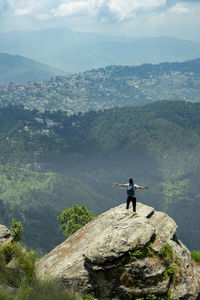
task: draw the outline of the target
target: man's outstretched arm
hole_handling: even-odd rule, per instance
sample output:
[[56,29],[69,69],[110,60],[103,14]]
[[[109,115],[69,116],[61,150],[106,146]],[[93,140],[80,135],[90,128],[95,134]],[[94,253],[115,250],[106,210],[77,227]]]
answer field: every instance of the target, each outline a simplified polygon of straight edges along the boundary
[[148,189],[148,187],[146,186],[138,186],[137,189]]
[[124,184],[114,183],[114,185],[122,187],[127,187],[127,184]]

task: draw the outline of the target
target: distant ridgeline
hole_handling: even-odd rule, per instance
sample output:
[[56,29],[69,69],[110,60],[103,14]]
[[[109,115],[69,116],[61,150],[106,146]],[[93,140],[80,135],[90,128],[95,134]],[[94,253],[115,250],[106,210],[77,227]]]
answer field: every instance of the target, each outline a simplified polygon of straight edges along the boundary
[[199,222],[200,200],[200,162],[199,158],[200,148],[200,103],[195,103],[180,101],[162,101],[138,107],[132,107],[114,108],[103,111],[67,116],[65,112],[43,112],[25,110],[21,107],[9,106],[0,109],[0,121],[1,125],[0,142],[0,223],[9,225],[13,216],[23,223],[24,228],[25,242],[30,246],[48,250],[64,239],[59,232],[59,224],[55,217],[64,209],[75,203],[85,205],[96,214],[124,202],[127,194],[111,185],[114,181],[127,182],[128,177],[133,176],[137,184],[150,186],[148,192],[137,192],[137,200],[145,203],[167,213],[176,220],[179,228],[179,238],[191,249],[199,249],[200,241]]
[[12,55],[4,53],[0,53],[0,84],[5,84],[10,82],[17,83],[24,83],[29,81],[33,81],[46,80],[59,74],[62,74],[59,71],[47,65],[38,62],[23,56],[17,55]]
[[80,112],[86,112],[90,110],[100,110],[118,106],[137,105],[141,105],[156,101],[169,100],[173,100],[200,101],[200,58],[182,63],[163,63],[155,65],[149,64],[144,64],[140,66],[111,66],[90,71],[63,77],[59,76],[53,78],[47,81],[34,82],[18,85],[14,83],[0,86],[0,105],[4,106],[11,103],[17,105],[21,104],[29,109],[36,109],[42,111],[64,110],[69,114]]

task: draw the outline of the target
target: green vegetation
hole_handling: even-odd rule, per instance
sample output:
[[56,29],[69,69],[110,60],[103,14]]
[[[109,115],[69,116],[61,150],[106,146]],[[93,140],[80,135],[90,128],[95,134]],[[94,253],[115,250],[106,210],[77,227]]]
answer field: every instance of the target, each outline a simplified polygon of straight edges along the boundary
[[170,283],[173,284],[179,280],[179,273],[180,269],[179,260],[178,258],[174,257],[172,247],[167,243],[159,250],[158,254],[163,261],[166,266],[166,270],[165,271],[162,275],[161,277],[162,279],[168,277],[170,278]]
[[64,284],[52,280],[48,278],[42,280],[37,278],[35,272],[35,256],[33,251],[27,251],[16,239],[20,238],[22,228],[22,224],[18,221],[14,220],[11,227],[12,233],[14,232],[13,239],[0,244],[0,299],[3,300],[55,300],[89,300],[95,299],[90,295],[84,295],[84,296],[76,294],[72,291],[66,291]]
[[191,252],[191,255],[194,260],[200,265],[200,251],[195,251],[195,250]]
[[19,244],[18,240],[21,234],[22,226],[19,222],[13,221],[12,226],[12,231],[13,233],[13,228],[17,229],[14,234],[14,238],[12,241],[8,241],[0,244],[0,282],[19,288],[24,280],[30,284],[33,279],[35,275],[35,265],[34,267],[35,259],[34,252],[32,251],[29,252]]
[[166,294],[158,296],[160,295],[157,295],[151,294],[146,297],[136,298],[134,299],[137,300],[169,300],[170,298],[170,294],[168,293]]
[[[63,237],[59,229],[59,222],[56,220],[61,211],[73,205],[73,203],[89,205],[93,211],[99,212],[100,210],[98,202],[103,202],[105,198],[94,190],[94,188],[90,187],[80,179],[60,175],[56,173],[39,173],[24,169],[5,166],[0,166],[0,223],[9,226],[10,224],[10,219],[15,218],[21,221],[25,230],[23,236],[22,241],[32,248],[42,248],[44,252],[48,251],[57,244],[63,241]],[[17,228],[13,227],[12,232],[17,234]],[[45,239],[41,238],[42,234],[46,237]]]
[[178,100],[199,101],[200,84],[199,77],[199,67],[200,59],[179,63],[164,63],[156,65],[146,64],[137,67],[131,66],[111,66],[73,75],[69,75],[64,77],[58,76],[47,81],[43,82],[31,82],[21,85],[10,84],[0,87],[0,105],[4,105],[13,104],[17,105],[21,104],[30,109],[36,109],[42,111],[52,111],[63,110],[70,114],[92,110],[98,110],[129,105],[141,105],[156,101],[165,100]]
[[[55,202],[57,212],[65,208],[66,204],[80,203],[85,202],[86,196],[88,202],[94,211],[99,211],[98,200],[103,200],[103,197],[97,194],[93,189],[88,187],[83,181],[77,178],[63,176],[57,173],[42,173],[30,171],[30,170],[0,165],[0,178],[1,186],[0,184],[1,199],[12,207],[20,206],[22,210],[25,210],[31,206],[34,207],[40,207],[46,204],[50,207],[55,208]],[[78,200],[75,194],[79,195]]]
[[[200,241],[199,222],[199,214],[200,204],[199,200],[200,188],[198,181],[200,174],[199,152],[200,148],[200,104],[196,103],[177,101],[162,101],[140,107],[126,107],[75,115],[68,117],[65,112],[43,113],[25,110],[20,107],[5,107],[0,110],[1,131],[0,136],[0,223],[8,226],[11,219],[15,218],[23,223],[24,231],[23,240],[30,248],[41,248],[46,252],[63,240],[56,218],[63,210],[70,207],[74,204],[84,205],[96,215],[108,209],[125,201],[125,194],[111,184],[116,181],[126,182],[129,177],[133,175],[137,184],[150,186],[147,193],[137,191],[137,200],[154,207],[158,210],[164,211],[174,218],[178,226],[178,237],[191,249],[198,249]],[[183,225],[187,219],[187,227]],[[40,237],[45,236],[45,240]]]
[[171,262],[173,254],[173,251],[171,245],[169,245],[168,243],[166,244],[159,250],[158,255],[164,260],[165,264],[169,265],[170,261]]
[[137,249],[133,251],[129,251],[128,253],[128,257],[126,257],[127,262],[132,262],[137,260],[138,259],[142,259],[146,257],[151,256],[153,255],[152,248],[152,244],[150,243],[148,243],[145,247]]
[[17,221],[14,219],[12,222],[10,230],[13,241],[17,242],[21,240],[21,235],[23,231],[23,227],[22,223]]
[[83,300],[95,300],[95,299],[92,295],[88,294],[87,294],[83,296]]
[[58,217],[58,221],[61,223],[61,227],[65,236],[67,238],[81,228],[90,221],[94,218],[94,216],[92,212],[87,209],[84,205],[80,206],[79,206],[75,204],[71,207],[73,208],[68,208],[61,213]]
[[18,290],[16,294],[0,288],[0,299],[3,300],[36,300],[34,299],[41,300],[81,300],[85,298],[82,296],[69,291],[64,290],[64,285],[58,282],[55,282],[49,279],[43,280],[39,280],[35,279],[32,283],[28,285],[25,281],[22,285]]
[[171,263],[167,268],[164,273],[163,276],[165,279],[168,275],[170,278],[170,283],[175,283],[176,279],[176,265],[173,263]]
[[[124,286],[130,290],[133,295],[134,299],[140,300],[138,299],[149,300],[158,299],[162,300],[166,299],[170,299],[171,290],[171,286],[179,281],[180,270],[179,261],[177,257],[174,254],[171,246],[168,244],[163,245],[161,249],[157,252],[152,250],[152,244],[148,243],[145,247],[141,249],[137,249],[133,251],[128,253],[128,256],[123,260],[125,264],[134,262],[139,259],[143,259],[148,256],[151,256],[155,258],[159,256],[160,262],[165,265],[165,271],[161,275],[156,278],[148,279],[144,279],[142,272],[135,276],[134,278],[130,271],[124,270],[120,276],[120,284]],[[139,298],[134,297],[135,295],[135,291],[139,288],[141,289],[152,284],[155,285],[167,278],[169,278],[170,285],[169,286],[168,292],[162,295],[157,295],[151,294],[147,296]]]
[[[139,300],[139,299],[148,300],[154,299],[165,300],[170,299],[171,292],[171,288],[181,280],[181,267],[179,258],[173,252],[172,247],[168,244],[163,245],[158,252],[152,249],[152,244],[147,244],[147,246],[142,249],[137,249],[133,251],[128,253],[128,259],[124,260],[125,264],[129,263],[133,263],[137,260],[143,259],[148,256],[152,256],[153,259],[159,259],[160,263],[166,267],[163,273],[155,278],[144,278],[143,273],[138,272],[137,275],[133,276],[132,269],[124,270],[120,276],[120,284],[127,288],[130,292],[130,297],[133,296],[133,298]],[[139,298],[135,297],[139,287],[140,290],[148,286],[154,285],[158,284],[168,278],[169,280],[169,285],[167,293],[162,295],[158,295],[150,294],[144,297]]]

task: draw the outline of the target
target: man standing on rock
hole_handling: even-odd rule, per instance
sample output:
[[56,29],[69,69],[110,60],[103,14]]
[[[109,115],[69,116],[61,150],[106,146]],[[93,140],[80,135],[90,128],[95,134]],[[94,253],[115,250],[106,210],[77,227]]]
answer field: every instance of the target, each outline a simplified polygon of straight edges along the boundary
[[129,183],[125,184],[113,183],[117,186],[123,187],[127,187],[127,193],[128,197],[127,198],[127,202],[126,209],[129,209],[129,205],[131,201],[133,206],[133,211],[136,212],[136,202],[135,191],[138,189],[148,189],[148,187],[146,186],[139,186],[135,184],[134,183],[132,178],[130,178],[129,181]]

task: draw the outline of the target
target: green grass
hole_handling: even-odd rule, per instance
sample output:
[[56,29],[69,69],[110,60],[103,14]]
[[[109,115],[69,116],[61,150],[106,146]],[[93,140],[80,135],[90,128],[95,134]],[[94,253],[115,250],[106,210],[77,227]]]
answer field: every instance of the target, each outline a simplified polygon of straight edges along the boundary
[[55,282],[49,279],[45,279],[47,280],[35,280],[31,285],[27,285],[27,283],[24,283],[18,290],[16,294],[13,294],[13,293],[3,289],[0,289],[0,299],[3,300],[56,300],[72,300],[93,299],[91,298],[83,298],[82,296],[69,291],[66,291],[64,285],[61,283]]

